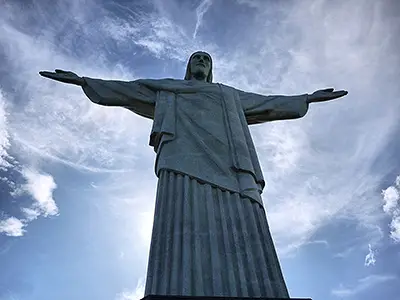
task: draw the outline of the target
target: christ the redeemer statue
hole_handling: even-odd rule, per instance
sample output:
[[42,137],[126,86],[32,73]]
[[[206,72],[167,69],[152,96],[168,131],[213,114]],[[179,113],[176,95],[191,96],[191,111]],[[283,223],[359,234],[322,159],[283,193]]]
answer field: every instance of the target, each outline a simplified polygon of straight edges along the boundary
[[348,92],[329,89],[319,90],[313,93],[294,96],[267,96],[246,92],[218,83],[212,83],[212,60],[210,55],[204,52],[194,52],[189,59],[184,80],[171,79],[123,81],[105,80],[81,77],[74,73],[60,70],[39,72],[42,76],[62,82],[80,86],[91,101],[99,105],[124,107],[139,115],[154,120],[150,136],[150,144],[156,153],[155,170],[158,182],[154,220],[146,281],[145,295],[223,296],[238,297],[274,297],[289,298],[267,221],[261,194],[265,184],[248,125],[257,124],[269,121],[302,118],[306,113],[310,103],[326,101],[344,96]]

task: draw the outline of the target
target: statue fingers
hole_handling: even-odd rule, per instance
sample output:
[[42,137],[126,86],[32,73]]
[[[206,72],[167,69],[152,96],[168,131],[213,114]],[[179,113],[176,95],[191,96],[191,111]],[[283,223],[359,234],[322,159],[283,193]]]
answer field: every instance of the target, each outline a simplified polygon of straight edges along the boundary
[[59,78],[59,75],[58,74],[54,72],[44,71],[40,71],[39,74],[44,77],[48,78],[53,79]]
[[70,74],[66,73],[60,73],[44,71],[40,71],[39,74],[44,77],[47,78],[61,82],[66,83],[73,83],[74,80],[76,80],[75,76],[72,77]]
[[67,71],[59,69],[55,69],[55,73],[62,74],[70,74],[74,72],[68,71]]
[[348,94],[348,92],[344,90],[342,90],[333,92],[332,93],[333,98],[337,98],[342,97]]
[[327,101],[339,98],[344,96],[348,94],[348,92],[344,90],[337,91],[333,91],[333,89],[323,89],[325,90],[321,90],[317,91],[311,95],[310,95],[308,99],[308,103],[321,102]]
[[315,102],[320,102],[327,101],[339,98],[344,96],[347,95],[348,92],[346,91],[334,91],[336,92],[331,92],[323,96],[318,100]]

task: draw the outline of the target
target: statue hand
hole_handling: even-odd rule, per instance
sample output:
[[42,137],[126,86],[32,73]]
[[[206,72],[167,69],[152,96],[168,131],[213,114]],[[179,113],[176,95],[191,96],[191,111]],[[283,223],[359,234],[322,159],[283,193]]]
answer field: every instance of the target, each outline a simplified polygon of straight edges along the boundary
[[65,83],[81,86],[85,85],[85,80],[81,77],[74,73],[73,72],[56,69],[55,72],[41,71],[38,73],[42,76],[47,78]]
[[348,92],[344,90],[336,91],[335,92],[333,88],[327,88],[329,89],[324,89],[315,91],[314,93],[308,96],[308,98],[307,103],[322,102],[331,100],[342,97],[348,94]]

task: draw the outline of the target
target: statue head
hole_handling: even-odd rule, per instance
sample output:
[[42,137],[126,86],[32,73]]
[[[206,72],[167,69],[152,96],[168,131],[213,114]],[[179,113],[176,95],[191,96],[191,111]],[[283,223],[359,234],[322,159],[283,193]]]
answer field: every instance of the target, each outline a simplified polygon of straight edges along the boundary
[[212,60],[211,56],[207,53],[203,51],[197,51],[192,54],[189,59],[186,70],[185,80],[189,80],[193,77],[199,80],[203,80],[207,82],[212,83],[213,76],[212,75]]

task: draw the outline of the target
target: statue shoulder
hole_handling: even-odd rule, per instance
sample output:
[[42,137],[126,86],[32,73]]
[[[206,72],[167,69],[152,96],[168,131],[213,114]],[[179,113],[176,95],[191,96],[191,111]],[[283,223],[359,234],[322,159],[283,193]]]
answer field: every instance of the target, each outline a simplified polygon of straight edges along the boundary
[[222,88],[223,90],[233,92],[237,92],[240,91],[235,88],[236,87],[231,86],[221,83],[213,83],[215,84]]

